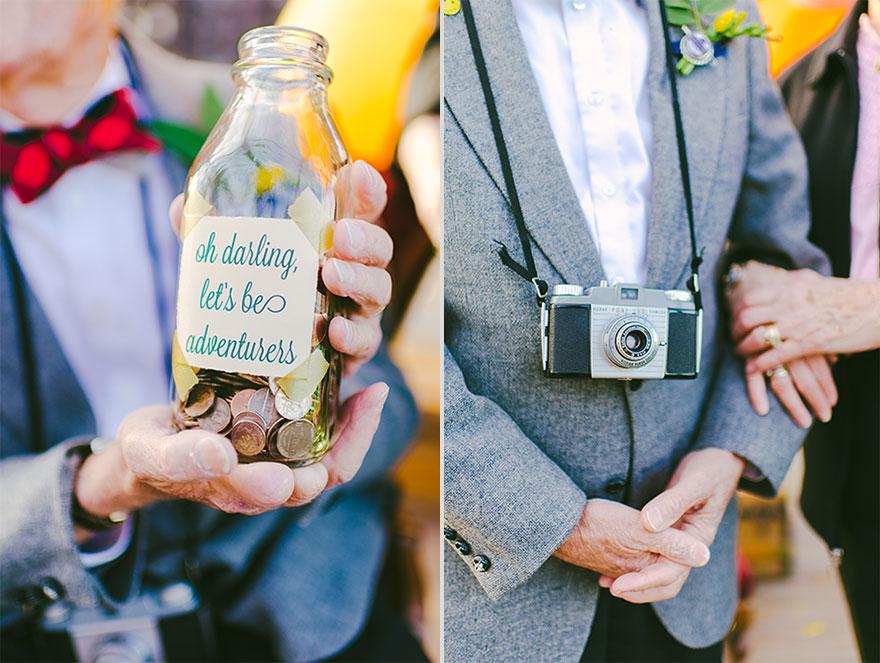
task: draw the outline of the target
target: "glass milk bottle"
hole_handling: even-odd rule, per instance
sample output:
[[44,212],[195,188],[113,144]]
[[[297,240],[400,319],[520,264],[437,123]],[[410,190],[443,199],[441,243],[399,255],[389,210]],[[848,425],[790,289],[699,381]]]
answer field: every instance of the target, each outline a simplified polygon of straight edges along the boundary
[[348,157],[327,108],[326,90],[332,75],[325,63],[328,45],[322,36],[300,28],[272,26],[253,29],[240,38],[239,59],[233,67],[236,92],[193,164],[186,186],[181,238],[182,246],[172,367],[177,394],[176,423],[179,428],[200,428],[229,436],[242,462],[275,461],[301,467],[319,459],[329,450],[338,395],[340,360],[326,336],[335,303],[320,281],[321,266],[332,245],[337,179]]

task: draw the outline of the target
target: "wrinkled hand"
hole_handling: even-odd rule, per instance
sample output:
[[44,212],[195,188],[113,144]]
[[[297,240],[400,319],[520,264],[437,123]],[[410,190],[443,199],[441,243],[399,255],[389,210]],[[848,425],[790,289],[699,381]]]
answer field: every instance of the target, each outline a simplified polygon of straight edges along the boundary
[[[340,219],[334,226],[332,256],[325,263],[321,271],[324,284],[329,291],[352,302],[353,306],[344,316],[338,315],[331,320],[328,333],[331,345],[344,356],[344,370],[348,375],[374,356],[382,340],[380,324],[381,313],[390,301],[392,289],[391,278],[386,268],[392,257],[393,243],[387,232],[375,224],[387,202],[386,186],[380,174],[365,162],[358,161],[341,168],[338,177],[336,191]],[[183,193],[172,202],[170,213],[173,227],[178,234],[183,211]]]
[[[799,339],[805,329],[821,322],[822,314],[817,311],[815,291],[822,288],[826,279],[809,270],[789,271],[751,261],[740,267],[740,282],[727,294],[732,320],[731,332],[739,354],[746,358],[746,386],[753,409],[763,417],[769,410],[766,371],[784,365],[789,372],[769,377],[770,388],[798,426],[806,428],[813,424],[808,406],[821,421],[829,421],[838,396],[828,359],[821,354],[803,355],[807,348]],[[765,335],[769,324],[775,324],[784,342],[776,349],[768,347]],[[832,334],[836,324],[832,313],[826,320],[825,333]],[[822,341],[817,335],[811,342],[827,346],[828,340]]]
[[[640,513],[640,523],[645,531],[654,535],[677,531],[710,547],[712,543],[728,503],[736,488],[745,464],[742,459],[725,450],[710,448],[689,453],[680,463],[666,490],[645,505]],[[609,588],[612,594],[633,603],[645,603],[666,600],[677,595],[686,580],[693,565],[682,564],[681,560],[665,557],[632,572],[621,575],[603,574],[599,585]]]
[[226,437],[196,429],[173,432],[171,409],[167,406],[151,406],[135,411],[124,420],[113,443],[104,452],[88,456],[78,472],[74,489],[81,505],[89,512],[103,517],[117,511],[130,512],[159,500],[182,499],[204,503],[229,513],[258,514],[283,506],[300,506],[313,500],[325,490],[351,480],[359,469],[377,428],[388,392],[387,384],[377,383],[353,395],[343,403],[332,448],[319,463],[295,469],[273,462],[239,464],[234,447]]
[[768,380],[772,391],[797,425],[805,429],[811,426],[812,418],[805,401],[816,416],[823,422],[831,421],[832,409],[837,404],[838,394],[828,358],[821,355],[792,360],[786,364],[788,375],[772,376],[766,379],[764,373],[756,368],[756,358],[748,358],[745,368],[746,385],[751,405],[756,413],[764,417],[769,411],[769,402],[767,392]]
[[[880,282],[824,277],[810,270],[790,271],[751,261],[741,267],[741,279],[728,295],[732,318],[732,336],[737,346],[737,352],[744,356],[756,356],[755,369],[765,371],[802,357],[851,353],[880,346]],[[773,323],[778,327],[782,341],[776,348],[768,348],[764,336],[766,325]]]
[[613,578],[633,573],[649,567],[663,560],[671,560],[687,569],[707,564],[710,554],[707,546],[692,535],[677,529],[667,529],[657,532],[650,531],[643,527],[640,514],[637,510],[616,502],[599,499],[589,499],[579,521],[567,539],[555,552],[555,556],[568,563],[592,570]]

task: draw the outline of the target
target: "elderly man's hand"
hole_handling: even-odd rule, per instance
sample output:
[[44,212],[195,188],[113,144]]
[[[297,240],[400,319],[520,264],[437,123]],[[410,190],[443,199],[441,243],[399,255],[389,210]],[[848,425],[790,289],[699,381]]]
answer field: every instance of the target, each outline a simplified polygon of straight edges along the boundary
[[[387,232],[375,224],[387,202],[386,186],[380,174],[366,162],[358,161],[344,167],[339,171],[336,189],[339,219],[334,228],[332,253],[320,271],[327,290],[353,303],[344,317],[339,315],[331,319],[328,332],[331,345],[344,356],[344,370],[348,375],[374,356],[382,340],[380,324],[381,315],[390,300],[392,289],[391,278],[386,269],[393,252],[393,243]],[[183,210],[183,193],[172,202],[170,213],[173,228],[179,234]]]
[[606,576],[617,577],[639,571],[661,560],[671,560],[688,568],[706,565],[710,555],[708,547],[692,535],[676,529],[668,529],[658,532],[651,532],[644,528],[638,511],[623,504],[601,499],[592,499],[587,502],[578,524],[556,552],[555,556],[569,563],[598,572]]
[[[708,546],[712,543],[728,503],[734,492],[744,469],[745,461],[726,450],[709,448],[690,453],[681,461],[666,490],[643,507],[640,522],[647,533],[659,533],[677,531],[687,534]],[[634,572],[625,574],[604,574],[599,584],[609,588],[612,594],[634,603],[656,602],[674,597],[684,584],[691,567],[671,558],[658,560]]]
[[195,429],[173,432],[171,409],[167,406],[151,406],[134,412],[123,421],[115,441],[102,452],[88,457],[78,472],[74,488],[77,498],[84,509],[100,517],[119,511],[129,512],[163,499],[183,499],[204,503],[230,513],[257,514],[283,506],[299,506],[312,501],[324,490],[349,481],[358,471],[378,426],[389,388],[384,383],[377,383],[351,396],[343,404],[333,446],[319,463],[295,469],[273,462],[238,464],[236,452],[229,440],[217,434]]

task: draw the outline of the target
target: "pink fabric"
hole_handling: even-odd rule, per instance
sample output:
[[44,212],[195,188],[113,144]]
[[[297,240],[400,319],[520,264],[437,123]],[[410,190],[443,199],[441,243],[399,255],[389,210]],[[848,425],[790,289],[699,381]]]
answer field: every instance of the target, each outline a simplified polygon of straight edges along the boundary
[[854,279],[867,280],[880,278],[880,185],[880,36],[867,15],[861,15],[857,43],[858,67],[858,82],[860,95],[859,122],[856,156],[851,194],[851,264],[850,277]]

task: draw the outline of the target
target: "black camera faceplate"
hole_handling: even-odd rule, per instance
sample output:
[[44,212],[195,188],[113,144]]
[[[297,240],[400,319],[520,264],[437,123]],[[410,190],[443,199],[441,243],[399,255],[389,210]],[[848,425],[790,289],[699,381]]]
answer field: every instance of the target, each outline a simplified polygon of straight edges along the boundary
[[547,374],[553,376],[575,375],[590,376],[590,303],[553,303],[549,308],[547,333],[548,335]]

